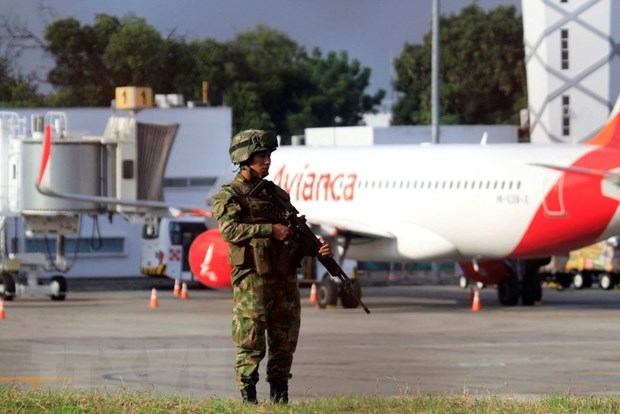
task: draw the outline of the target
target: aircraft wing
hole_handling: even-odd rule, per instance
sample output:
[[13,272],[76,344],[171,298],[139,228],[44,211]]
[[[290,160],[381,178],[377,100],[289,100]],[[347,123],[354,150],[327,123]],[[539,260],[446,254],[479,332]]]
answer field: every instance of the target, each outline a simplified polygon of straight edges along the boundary
[[381,227],[376,223],[361,223],[353,219],[337,219],[330,216],[329,220],[318,219],[308,216],[308,222],[320,226],[323,234],[341,235],[353,239],[362,238],[371,243],[364,243],[365,247],[356,246],[355,257],[366,257],[365,261],[369,257],[383,257],[378,261],[386,261],[387,256],[393,259],[423,260],[422,261],[456,257],[461,255],[456,245],[449,239],[433,230],[412,222],[402,221],[381,221]]
[[319,226],[325,229],[332,229],[339,233],[348,233],[371,238],[395,238],[395,235],[388,231],[383,227],[374,226],[351,219],[330,217],[329,219],[311,216],[307,216],[307,220],[311,224]]

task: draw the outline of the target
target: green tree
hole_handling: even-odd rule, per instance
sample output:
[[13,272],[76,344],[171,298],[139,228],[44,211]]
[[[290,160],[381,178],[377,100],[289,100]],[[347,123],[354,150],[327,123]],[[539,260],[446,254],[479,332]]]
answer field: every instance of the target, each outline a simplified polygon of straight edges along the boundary
[[299,92],[299,78],[302,74],[301,70],[307,57],[304,48],[300,47],[286,35],[265,26],[258,26],[255,30],[238,34],[232,41],[225,43],[224,69],[227,85],[224,86],[224,103],[233,108],[233,126],[235,130],[250,128],[272,129],[283,135],[289,135],[286,121],[289,111],[296,111],[299,106],[297,99]]
[[[128,14],[122,18],[120,26],[117,31],[113,32],[110,37],[102,57],[102,60],[112,73],[114,86],[126,86],[130,85],[141,86],[150,86],[155,90],[162,93],[169,92],[170,77],[163,70],[165,64],[166,52],[166,44],[160,33],[154,28],[146,23],[144,19],[139,18],[132,14]],[[173,46],[175,42],[171,42],[167,46]]]
[[181,94],[188,100],[200,100],[202,96],[201,80],[197,66],[197,59],[194,53],[195,50],[192,43],[188,43],[184,40],[169,35],[163,42],[164,57],[161,66],[160,78],[158,84],[147,84],[147,86],[153,86],[156,93],[168,93]]
[[33,75],[29,76],[25,76],[19,73],[14,75],[7,58],[0,58],[0,107],[26,107],[39,106],[43,104],[44,100],[43,96],[38,93]]
[[[518,110],[526,106],[526,82],[522,25],[522,21],[514,6],[501,6],[488,12],[474,4],[463,9],[460,14],[440,18],[440,102],[442,123],[477,124],[498,124],[507,123],[518,124]],[[394,88],[403,94],[393,108],[395,124],[430,124],[431,33],[425,36],[423,45],[406,44],[401,55],[395,61],[396,78]]]
[[363,93],[369,84],[370,69],[362,67],[356,59],[350,61],[346,52],[330,52],[324,58],[317,48],[310,57],[306,50],[286,35],[265,26],[259,26],[254,30],[238,34],[232,40],[221,43],[213,39],[187,41],[173,33],[164,38],[143,19],[131,14],[119,18],[103,14],[97,14],[93,25],[84,25],[72,18],[59,19],[45,29],[45,41],[37,40],[54,59],[55,65],[47,77],[56,91],[48,99],[53,106],[107,106],[114,97],[114,89],[119,86],[151,86],[156,93],[180,93],[190,100],[200,100],[202,96],[202,81],[209,83],[209,102],[213,105],[226,105],[233,108],[233,129],[258,128],[275,130],[287,140],[290,135],[302,133],[305,127],[341,125],[357,125],[363,114],[379,104],[385,93],[381,90],[372,97]]
[[360,62],[355,59],[349,62],[348,55],[344,50],[339,53],[329,52],[324,59],[319,49],[315,48],[306,65],[309,76],[308,88],[301,101],[302,109],[290,117],[290,129],[297,133],[303,132],[303,126],[319,126],[358,125],[364,113],[369,112],[380,103],[386,92],[380,89],[374,96],[363,94],[368,85],[371,72],[370,68],[362,68]]
[[121,23],[117,18],[103,14],[97,14],[94,26],[81,26],[79,21],[73,18],[60,19],[47,26],[44,35],[47,42],[47,51],[54,57],[55,65],[48,74],[48,80],[57,90],[57,95],[49,98],[58,106],[107,106],[114,95],[114,82],[112,74],[109,68],[104,62],[103,57],[111,37],[119,30]]
[[[206,81],[208,84],[208,100],[211,105],[218,106],[222,105],[224,101],[224,92],[228,83],[228,79],[232,79],[233,68],[234,64],[229,60],[227,46],[212,39],[206,39],[201,41],[197,40],[193,41],[190,45],[190,54],[195,57],[195,68],[196,76],[194,83]],[[202,91],[199,95],[192,95],[194,99],[202,99]]]
[[139,86],[149,86],[159,93],[193,93],[195,59],[192,58],[190,46],[184,41],[171,36],[166,39],[143,19],[129,13],[120,19],[104,14],[97,14],[94,26],[82,25],[73,18],[62,19],[54,22],[46,28],[45,35],[47,50],[54,58],[56,65],[48,74],[49,81],[58,91],[52,99],[58,106],[108,106],[114,97],[115,87],[132,85]]
[[273,129],[288,139],[290,135],[303,133],[303,128],[339,125],[358,125],[362,115],[380,102],[386,92],[380,91],[373,96],[363,94],[369,83],[370,68],[362,68],[357,60],[349,61],[346,52],[336,53],[331,51],[324,59],[319,49],[314,49],[311,56],[286,35],[264,26],[258,26],[255,30],[239,34],[221,47],[212,42],[202,44],[198,65],[204,78],[209,79],[209,84],[214,86],[217,96],[221,93],[222,102],[233,107],[234,131],[251,128]]

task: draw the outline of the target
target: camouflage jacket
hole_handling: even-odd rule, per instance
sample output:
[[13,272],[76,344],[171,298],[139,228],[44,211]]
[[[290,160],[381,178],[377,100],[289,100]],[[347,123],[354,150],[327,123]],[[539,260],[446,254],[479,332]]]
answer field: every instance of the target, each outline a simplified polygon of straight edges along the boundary
[[[261,224],[252,224],[242,222],[243,210],[238,198],[240,196],[230,184],[224,186],[216,193],[214,197],[213,218],[217,220],[223,239],[229,243],[236,244],[246,244],[252,239],[258,237],[270,237],[272,234],[272,224],[267,223]],[[233,267],[232,280],[233,283],[252,271],[254,269],[246,268]],[[241,182],[247,189],[247,193],[255,186],[248,181],[239,173],[235,176],[234,180]]]

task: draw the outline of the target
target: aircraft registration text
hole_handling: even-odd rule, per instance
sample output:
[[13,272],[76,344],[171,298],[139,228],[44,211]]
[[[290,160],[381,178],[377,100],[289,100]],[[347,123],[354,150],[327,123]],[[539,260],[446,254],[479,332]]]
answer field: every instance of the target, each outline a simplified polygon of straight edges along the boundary
[[518,204],[528,204],[528,197],[524,194],[509,193],[507,194],[503,194],[497,195],[496,200],[498,204],[509,204],[513,205]]

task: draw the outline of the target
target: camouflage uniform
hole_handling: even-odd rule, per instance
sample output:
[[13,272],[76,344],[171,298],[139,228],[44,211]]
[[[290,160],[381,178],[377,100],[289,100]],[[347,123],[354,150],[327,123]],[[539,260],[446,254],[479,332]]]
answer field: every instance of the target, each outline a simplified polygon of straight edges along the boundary
[[[255,241],[265,241],[275,252],[287,242],[279,242],[271,238],[273,219],[268,217],[253,217],[247,204],[250,198],[245,195],[255,186],[238,173],[233,182],[225,186],[215,195],[213,216],[218,222],[223,239],[230,243],[229,260],[234,267],[231,274],[234,297],[234,307],[232,327],[233,341],[237,347],[236,368],[236,378],[245,401],[247,395],[243,393],[249,389],[255,393],[259,364],[264,357],[268,345],[267,380],[272,387],[272,400],[274,400],[274,383],[276,392],[279,387],[284,387],[286,395],[282,402],[288,402],[288,392],[287,383],[291,375],[290,370],[299,335],[300,321],[300,297],[295,269],[297,264],[287,264],[285,271],[276,263],[263,263],[263,261],[273,261],[273,252],[264,256],[255,256],[256,246],[249,245]],[[266,264],[269,269],[258,270]]]

